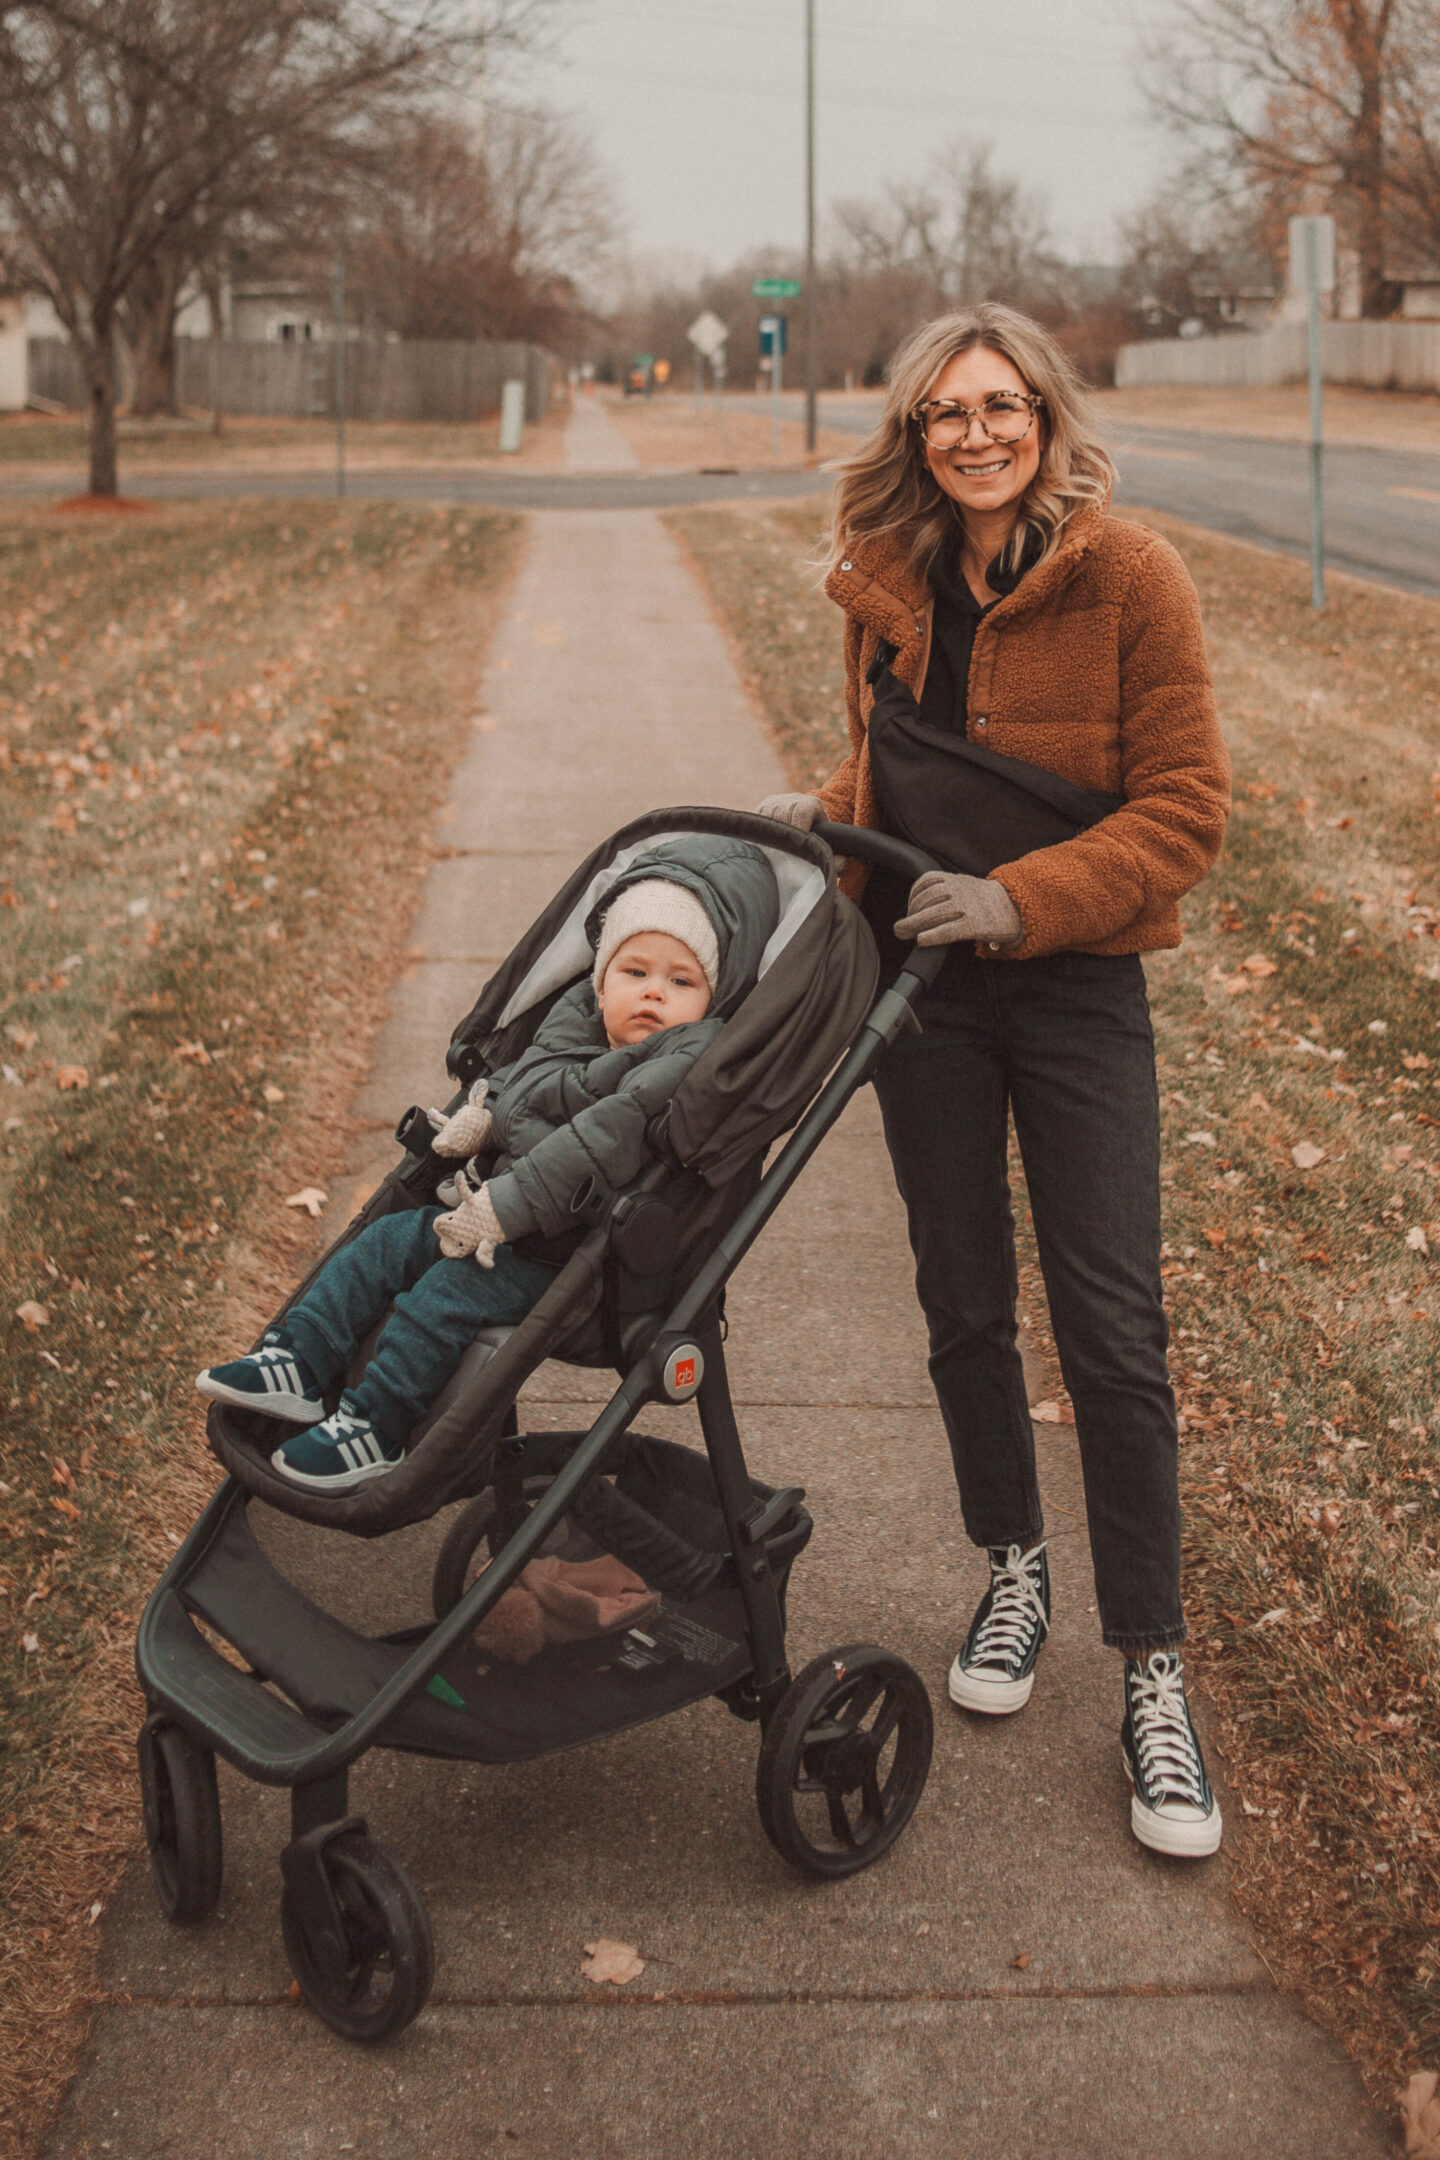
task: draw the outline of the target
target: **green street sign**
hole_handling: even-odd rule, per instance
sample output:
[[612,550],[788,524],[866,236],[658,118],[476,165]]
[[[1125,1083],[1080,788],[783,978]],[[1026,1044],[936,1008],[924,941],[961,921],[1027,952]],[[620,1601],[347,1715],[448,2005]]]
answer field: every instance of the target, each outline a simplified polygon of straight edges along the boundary
[[789,278],[764,278],[755,280],[752,284],[752,295],[757,298],[768,299],[795,298],[801,294],[801,280]]

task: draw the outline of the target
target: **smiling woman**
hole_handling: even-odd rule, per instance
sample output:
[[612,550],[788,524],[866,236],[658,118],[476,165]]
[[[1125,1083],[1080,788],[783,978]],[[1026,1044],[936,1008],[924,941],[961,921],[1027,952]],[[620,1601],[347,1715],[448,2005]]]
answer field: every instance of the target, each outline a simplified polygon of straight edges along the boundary
[[925,324],[894,360],[880,427],[840,472],[827,591],[842,608],[850,755],[817,796],[776,797],[761,809],[807,827],[818,817],[894,832],[941,865],[907,890],[852,863],[846,874],[892,970],[904,965],[909,941],[951,948],[921,1013],[924,1034],[897,1039],[875,1077],[888,1145],[907,1210],[937,1389],[970,1539],[988,1550],[991,1580],[948,1675],[951,1699],[966,1711],[1010,1715],[1027,1703],[1051,1618],[1049,1570],[1015,1316],[1016,1263],[1006,1166],[1010,1112],[1022,1153],[1054,1331],[1081,1447],[1102,1639],[1125,1655],[1123,1741],[1132,1787],[1131,1827],[1145,1845],[1181,1858],[1214,1852],[1222,1830],[1183,1693],[1176,1409],[1169,1381],[1160,1268],[1159,1141],[1154,1054],[1140,953],[1179,944],[1178,900],[1213,864],[1224,829],[1229,789],[1194,589],[1175,551],[1153,533],[1107,515],[1113,472],[1066,354],[1036,322],[990,303]]

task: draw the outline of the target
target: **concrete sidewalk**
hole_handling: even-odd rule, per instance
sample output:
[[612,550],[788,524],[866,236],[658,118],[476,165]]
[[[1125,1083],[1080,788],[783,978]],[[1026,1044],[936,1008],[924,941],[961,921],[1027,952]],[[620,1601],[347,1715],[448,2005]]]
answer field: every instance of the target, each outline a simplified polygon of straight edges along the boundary
[[[777,1483],[804,1483],[818,1527],[791,1585],[792,1665],[835,1645],[875,1639],[909,1657],[931,1685],[938,1723],[934,1769],[917,1819],[890,1857],[851,1883],[829,1887],[791,1874],[762,1838],[752,1798],[756,1734],[712,1702],[580,1753],[494,1771],[377,1753],[356,1767],[352,1804],[413,1875],[436,1929],[437,1979],[431,2006],[404,2036],[370,2053],[344,2045],[292,2001],[276,1913],[287,1804],[221,1770],[228,1871],[219,1915],[195,1932],[164,1927],[139,1856],[105,1919],[104,1996],[81,2072],[46,2149],[50,2160],[277,2160],[344,2152],[391,2160],[517,2155],[549,2160],[825,2160],[871,2152],[912,2160],[1358,2160],[1390,2149],[1343,2054],[1276,1991],[1228,1901],[1224,1860],[1188,1867],[1147,1854],[1132,1841],[1118,1746],[1118,1667],[1098,1643],[1073,1439],[1040,1428],[1058,1612],[1031,1706],[1015,1721],[966,1720],[945,1702],[944,1675],[982,1580],[961,1535],[942,1430],[930,1394],[901,1218],[869,1093],[855,1103],[736,1280],[730,1303],[732,1377],[752,1467]],[[644,803],[752,803],[781,777],[704,601],[659,522],[645,512],[540,518],[492,656],[472,749],[457,776],[403,980],[360,1109],[375,1121],[356,1178],[388,1158],[383,1132],[406,1102],[440,1095],[444,1042],[483,978],[583,851]],[[426,1618],[433,1524],[368,1547],[271,1518],[265,1540],[340,1613],[378,1631]],[[601,1376],[547,1366],[526,1398],[527,1422],[574,1423]],[[638,1944],[647,1970],[629,1989],[594,1988],[579,1976],[583,1943],[599,1934]],[[642,1420],[646,1430],[693,1434],[689,1415],[667,1410]]]

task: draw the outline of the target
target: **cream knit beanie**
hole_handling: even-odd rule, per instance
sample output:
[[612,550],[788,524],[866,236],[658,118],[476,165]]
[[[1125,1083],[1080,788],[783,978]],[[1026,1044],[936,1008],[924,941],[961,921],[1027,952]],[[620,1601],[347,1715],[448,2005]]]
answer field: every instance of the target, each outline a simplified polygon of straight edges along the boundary
[[694,956],[714,996],[719,969],[718,939],[711,919],[696,896],[688,888],[667,879],[653,877],[623,887],[601,920],[592,980],[597,999],[611,958],[626,940],[644,931],[660,932],[680,940]]

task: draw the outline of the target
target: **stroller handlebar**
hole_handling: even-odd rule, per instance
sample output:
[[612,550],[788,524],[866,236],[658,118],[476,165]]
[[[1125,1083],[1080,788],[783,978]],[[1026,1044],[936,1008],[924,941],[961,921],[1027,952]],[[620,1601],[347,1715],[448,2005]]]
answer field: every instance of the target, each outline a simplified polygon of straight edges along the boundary
[[820,819],[809,830],[836,854],[862,860],[875,867],[889,869],[914,881],[928,872],[944,868],[922,850],[882,832],[833,823]]
[[[943,868],[919,848],[880,832],[818,820],[809,830],[836,854],[856,858],[906,877],[912,883],[923,874]],[[915,946],[906,959],[906,971],[925,987],[934,981],[949,954],[948,945],[925,947]]]

